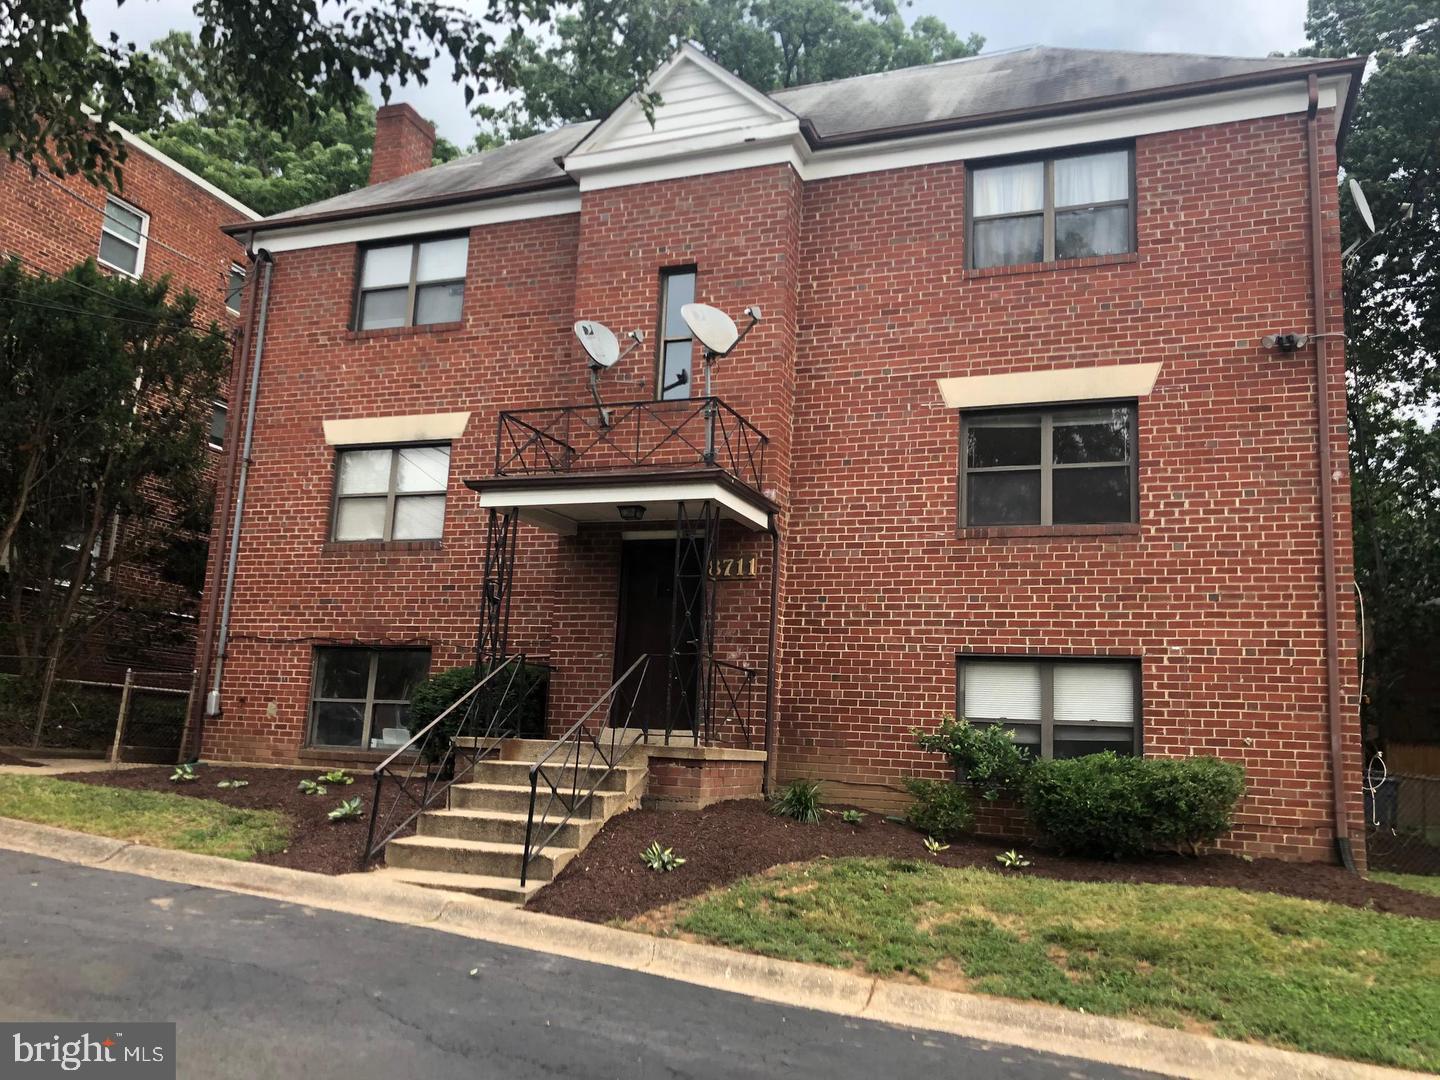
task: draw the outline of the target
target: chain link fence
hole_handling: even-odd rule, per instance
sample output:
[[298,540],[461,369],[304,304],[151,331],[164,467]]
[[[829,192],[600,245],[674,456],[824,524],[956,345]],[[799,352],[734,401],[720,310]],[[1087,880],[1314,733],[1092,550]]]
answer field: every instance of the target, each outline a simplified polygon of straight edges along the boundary
[[187,714],[195,689],[195,671],[86,670],[87,679],[68,675],[60,667],[32,657],[0,656],[0,746],[24,752],[111,758],[116,761],[174,763],[181,759]]
[[1440,876],[1440,777],[1388,772],[1383,757],[1376,756],[1368,768],[1365,795],[1368,864],[1371,869],[1398,873]]

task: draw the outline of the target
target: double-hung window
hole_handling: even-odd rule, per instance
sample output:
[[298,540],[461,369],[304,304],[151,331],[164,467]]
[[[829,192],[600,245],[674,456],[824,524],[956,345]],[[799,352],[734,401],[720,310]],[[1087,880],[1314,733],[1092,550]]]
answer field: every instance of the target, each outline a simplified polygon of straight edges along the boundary
[[429,648],[316,648],[314,656],[310,735],[310,745],[378,749],[403,745],[408,739],[407,723],[410,701],[416,686],[426,677],[430,662]]
[[961,413],[961,524],[965,526],[1051,525],[1125,523],[1138,521],[1136,430],[1136,408],[1132,403],[1045,409]]
[[1140,754],[1140,665],[1129,660],[1035,660],[963,656],[957,664],[957,713],[978,725],[1000,724],[1014,731],[1016,742],[1038,757],[1071,758],[1108,750],[1127,756]]
[[681,316],[681,307],[695,300],[696,270],[691,267],[664,271],[661,280],[660,328],[659,336],[659,382],[657,398],[664,400],[683,399],[692,397],[695,373],[694,357],[695,345],[691,332]]
[[1133,150],[1113,149],[1104,151],[972,168],[970,175],[970,265],[974,268],[1027,264],[1123,253],[1134,251],[1134,221]]
[[461,319],[469,239],[463,235],[366,248],[362,251],[355,321],[356,329],[364,330],[453,322]]
[[149,215],[111,196],[106,199],[98,256],[100,264],[134,277],[140,276],[143,269],[149,222]]
[[236,314],[240,314],[246,278],[246,271],[244,267],[232,263],[228,271],[225,305],[229,311]]
[[339,541],[400,541],[438,539],[442,536],[450,450],[448,445],[345,449],[338,453],[333,539]]

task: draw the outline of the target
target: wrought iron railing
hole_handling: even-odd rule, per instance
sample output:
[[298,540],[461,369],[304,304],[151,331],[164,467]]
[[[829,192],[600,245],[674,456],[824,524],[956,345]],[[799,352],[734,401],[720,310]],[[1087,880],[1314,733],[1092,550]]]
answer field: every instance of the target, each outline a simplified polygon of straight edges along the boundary
[[552,407],[500,413],[495,464],[496,476],[598,472],[637,468],[669,469],[717,467],[758,492],[762,488],[768,440],[756,427],[719,398],[703,397],[678,400],[625,402],[604,405],[604,417],[595,405]]
[[748,749],[754,748],[752,727],[756,712],[756,691],[759,673],[754,669],[712,657],[709,664],[703,728],[704,742],[709,745],[742,745]]
[[[635,746],[646,741],[647,728],[629,726],[648,673],[652,670],[651,655],[642,655],[605,691],[587,711],[536,760],[529,770],[530,795],[520,879],[522,888],[527,882],[530,863],[547,847],[578,812],[592,807],[596,793]],[[543,805],[538,802],[542,784],[547,796]],[[656,663],[653,670],[663,671],[663,665]]]
[[[497,751],[502,740],[518,734],[526,703],[544,681],[525,677],[526,660],[522,653],[506,658],[375,768],[370,819],[365,847],[361,857],[361,870],[384,850],[385,845],[408,828],[423,813],[447,797],[451,787],[471,775],[479,762]],[[394,790],[392,800],[381,817],[382,792],[387,778]]]

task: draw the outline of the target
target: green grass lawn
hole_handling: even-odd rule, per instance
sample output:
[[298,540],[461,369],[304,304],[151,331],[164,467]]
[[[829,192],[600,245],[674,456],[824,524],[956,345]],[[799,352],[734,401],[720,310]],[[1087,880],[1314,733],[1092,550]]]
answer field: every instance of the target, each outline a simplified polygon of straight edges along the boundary
[[1375,913],[1342,906],[1228,889],[1062,882],[1034,876],[876,859],[843,859],[782,868],[696,899],[681,907],[674,926],[705,941],[790,960],[861,969],[882,976],[910,975],[977,992],[1031,1000],[1351,1059],[1440,1072],[1440,922]]
[[289,841],[290,827],[287,818],[278,812],[236,809],[214,801],[159,792],[130,790],[20,775],[0,775],[0,816],[49,825],[161,847],[242,860],[284,848]]
[[1440,876],[1417,875],[1385,872],[1370,872],[1370,878],[1413,891],[1431,895],[1440,896]]

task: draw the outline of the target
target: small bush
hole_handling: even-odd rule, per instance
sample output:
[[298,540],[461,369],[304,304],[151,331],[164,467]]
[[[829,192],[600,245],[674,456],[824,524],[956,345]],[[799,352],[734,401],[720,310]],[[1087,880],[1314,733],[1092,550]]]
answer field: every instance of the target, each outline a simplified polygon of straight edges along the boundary
[[937,731],[931,732],[913,731],[917,744],[922,750],[943,753],[949,758],[957,780],[973,785],[983,798],[995,801],[1003,791],[1020,786],[1031,759],[1028,751],[1014,742],[1014,731],[999,724],[972,725],[967,719],[946,715]]
[[784,791],[777,796],[771,809],[774,814],[789,817],[804,823],[816,823],[820,817],[821,801],[820,797],[821,785],[819,781],[796,779],[789,784]]
[[650,869],[656,871],[669,872],[679,868],[686,862],[685,858],[675,855],[672,848],[661,848],[657,840],[641,853],[641,861]]
[[1120,858],[1156,851],[1194,851],[1199,844],[1211,842],[1231,829],[1234,807],[1245,790],[1243,767],[1211,757],[1171,758],[1122,758],[1109,751],[1072,759],[1036,762],[1028,774],[1024,802],[1030,822],[1060,851]]
[[905,783],[914,800],[907,809],[905,819],[912,827],[934,838],[952,839],[969,831],[973,825],[974,818],[969,791],[955,783],[910,777]]
[[[475,685],[475,668],[471,666],[436,673],[419,684],[412,694],[407,723],[412,736],[424,728]],[[514,717],[520,736],[543,735],[548,687],[548,669],[525,664],[514,677],[510,699],[505,706],[507,713],[516,700],[523,702]],[[432,761],[440,758],[448,747],[450,740],[435,733],[425,745],[425,756]],[[446,736],[454,737],[468,709],[460,708],[441,725]],[[511,672],[500,673],[483,694],[494,692],[497,696],[510,683]]]

